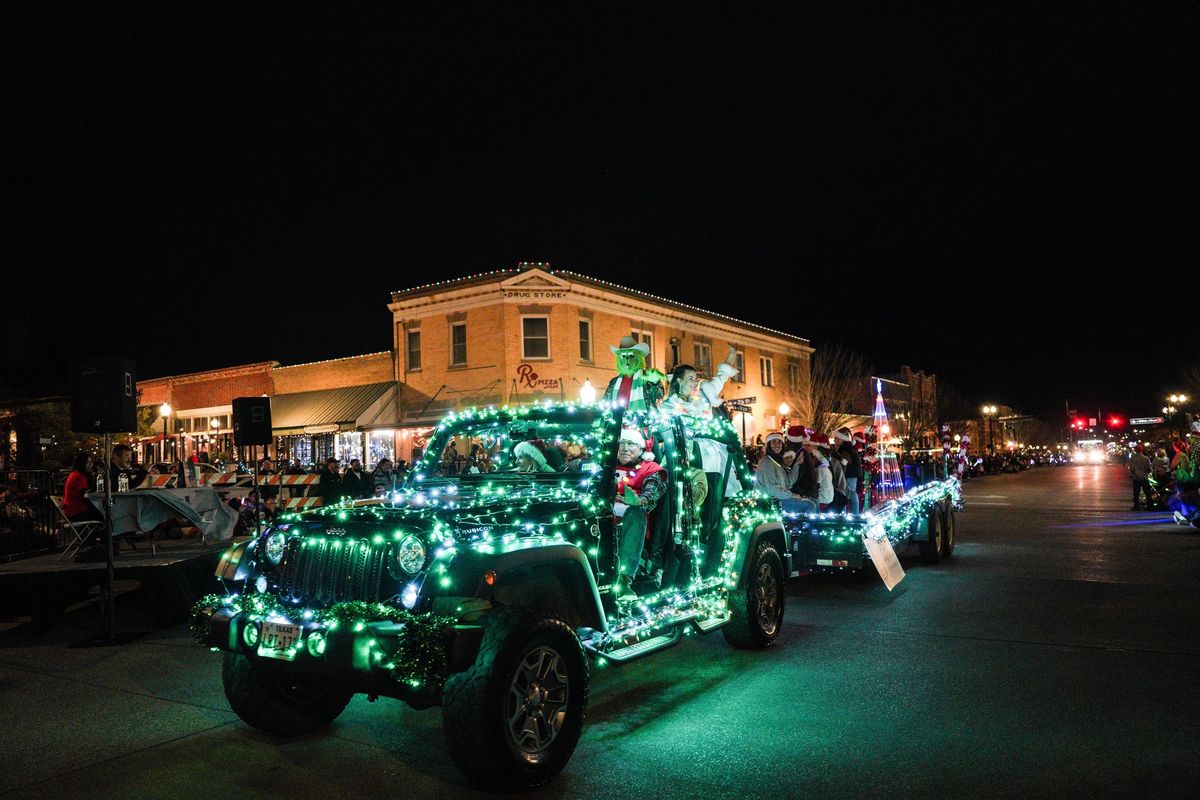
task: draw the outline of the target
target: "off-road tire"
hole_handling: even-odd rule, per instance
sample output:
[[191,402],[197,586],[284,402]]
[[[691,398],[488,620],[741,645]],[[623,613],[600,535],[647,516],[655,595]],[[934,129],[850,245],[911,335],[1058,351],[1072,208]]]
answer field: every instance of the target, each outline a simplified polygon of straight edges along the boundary
[[942,513],[938,507],[930,510],[929,514],[924,520],[926,527],[923,534],[918,540],[918,545],[922,562],[926,564],[937,564],[941,560],[943,543]]
[[[450,755],[460,770],[478,785],[503,792],[540,786],[558,774],[571,758],[582,732],[588,697],[588,663],[581,645],[570,625],[550,613],[520,609],[502,609],[484,618],[484,636],[475,662],[469,669],[451,676],[443,688],[443,727]],[[566,674],[564,716],[559,727],[541,746],[531,741],[524,748],[514,732],[509,706],[519,694],[516,687],[529,684],[529,672],[522,669],[524,661],[549,653],[558,659],[556,670]],[[550,679],[544,685],[561,684],[561,679]],[[532,718],[526,710],[524,720]]]
[[733,619],[721,629],[728,643],[738,649],[763,649],[774,643],[782,626],[784,607],[785,585],[782,562],[774,545],[768,540],[759,543],[753,554],[745,588],[729,591],[729,605]]
[[255,728],[277,736],[295,736],[322,729],[340,715],[352,697],[353,693],[330,685],[309,684],[302,686],[288,680],[284,668],[254,660],[240,654],[227,652],[224,656],[222,677],[225,693],[232,709],[243,721]]
[[943,532],[941,554],[941,558],[945,559],[952,557],[955,548],[956,528],[956,513],[951,502],[946,500],[942,514]]

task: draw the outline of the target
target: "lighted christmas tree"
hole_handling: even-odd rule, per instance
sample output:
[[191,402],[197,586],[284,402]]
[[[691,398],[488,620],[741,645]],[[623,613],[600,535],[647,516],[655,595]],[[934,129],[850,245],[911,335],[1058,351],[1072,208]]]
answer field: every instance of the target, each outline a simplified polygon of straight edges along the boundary
[[887,449],[886,443],[891,437],[891,431],[882,393],[882,382],[877,379],[877,391],[873,419],[873,426],[877,436],[876,447],[878,462],[878,480],[872,490],[872,506],[877,506],[888,501],[902,497],[905,492],[902,475],[895,454]]

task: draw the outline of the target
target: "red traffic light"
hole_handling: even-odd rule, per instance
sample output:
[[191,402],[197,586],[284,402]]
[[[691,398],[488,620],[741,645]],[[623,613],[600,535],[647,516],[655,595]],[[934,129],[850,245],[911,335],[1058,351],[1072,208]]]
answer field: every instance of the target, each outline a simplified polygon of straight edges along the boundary
[[1124,425],[1124,421],[1121,417],[1113,415],[1108,421],[1108,427],[1113,428],[1119,428]]

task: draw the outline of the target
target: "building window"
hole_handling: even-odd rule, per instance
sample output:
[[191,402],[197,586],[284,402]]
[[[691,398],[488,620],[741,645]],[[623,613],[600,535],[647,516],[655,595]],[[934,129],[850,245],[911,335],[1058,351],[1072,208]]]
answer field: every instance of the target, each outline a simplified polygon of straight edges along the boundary
[[670,344],[670,369],[673,370],[681,364],[680,343],[676,340],[672,340]]
[[744,352],[741,350],[736,350],[736,366],[737,372],[733,379],[737,383],[745,383],[744,368]]
[[466,323],[455,323],[451,325],[451,366],[458,366],[467,364],[467,346]]
[[760,357],[761,385],[765,387],[773,387],[773,362],[772,358],[766,357]]
[[522,358],[527,359],[549,359],[548,316],[522,317],[522,329],[523,345]]
[[649,348],[649,354],[646,358],[646,367],[653,367],[653,356],[654,352],[653,339],[653,335],[651,331],[633,329],[630,334],[636,343],[645,343]]
[[694,345],[694,366],[699,373],[706,376],[711,376],[711,344],[696,342]]
[[589,320],[580,319],[579,322],[579,356],[582,361],[592,361],[591,331],[591,324]]
[[407,335],[407,371],[417,370],[421,368],[421,335],[419,330],[414,331],[409,331]]
[[788,376],[790,388],[797,391],[800,387],[800,365],[797,363],[788,363]]

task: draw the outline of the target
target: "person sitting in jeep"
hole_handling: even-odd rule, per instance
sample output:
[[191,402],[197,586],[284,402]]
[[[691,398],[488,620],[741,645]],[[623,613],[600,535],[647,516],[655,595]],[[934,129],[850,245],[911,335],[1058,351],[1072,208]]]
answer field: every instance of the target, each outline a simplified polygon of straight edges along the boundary
[[648,516],[666,493],[667,487],[663,467],[655,462],[642,433],[634,428],[622,428],[618,444],[614,506],[614,517],[620,531],[620,564],[615,596],[620,602],[637,599],[632,584],[640,564],[648,526]]

